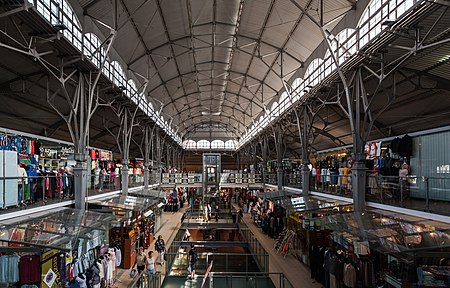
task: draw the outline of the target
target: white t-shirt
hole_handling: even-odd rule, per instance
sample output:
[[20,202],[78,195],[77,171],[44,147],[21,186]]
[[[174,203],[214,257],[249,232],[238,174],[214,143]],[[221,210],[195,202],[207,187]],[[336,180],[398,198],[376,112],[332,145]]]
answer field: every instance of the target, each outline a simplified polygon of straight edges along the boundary
[[153,257],[149,258],[151,257],[147,258],[147,270],[155,270],[155,261]]

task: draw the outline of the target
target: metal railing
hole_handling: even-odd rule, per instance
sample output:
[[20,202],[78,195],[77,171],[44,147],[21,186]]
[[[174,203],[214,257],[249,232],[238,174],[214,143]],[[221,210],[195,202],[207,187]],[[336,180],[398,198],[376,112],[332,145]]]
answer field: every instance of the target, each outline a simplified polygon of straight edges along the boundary
[[140,274],[136,276],[128,287],[133,288],[159,288],[161,287],[162,275],[159,273],[153,274],[149,274],[145,271],[140,273]]
[[[46,173],[46,175],[38,176],[16,177],[0,177],[0,209],[4,210],[15,207],[34,207],[50,203],[74,200],[74,175],[55,171]],[[109,192],[122,190],[122,175],[98,174],[87,175],[87,196],[91,196]],[[141,174],[129,174],[129,187],[139,187],[144,185],[144,176]],[[149,181],[149,185],[157,183],[157,178],[152,173]]]
[[[210,272],[209,287],[214,287],[214,282],[226,283],[226,287],[231,288],[236,287],[261,287],[292,288],[294,287],[285,276],[283,273],[271,272],[250,272],[235,272],[231,273],[223,272]],[[300,282],[297,287],[301,286]]]
[[[384,176],[373,171],[367,171],[366,176],[366,187],[365,189],[366,201],[380,203],[400,207],[446,215],[450,214],[446,206],[450,204],[450,177],[432,177],[408,175],[403,177],[399,176]],[[310,191],[312,191],[352,198],[353,194],[353,181],[352,174],[342,175],[335,173],[330,173],[330,175],[310,175]],[[289,180],[284,186],[295,188],[302,188],[301,175],[293,177],[291,174],[286,174],[282,177]],[[277,184],[276,180],[273,185]]]
[[[220,173],[218,176],[219,182],[222,184],[259,184],[263,183],[262,175],[258,173]],[[162,173],[161,184],[180,184],[178,185],[187,184],[185,185],[194,184],[203,184],[203,175],[200,173]]]
[[265,272],[269,272],[269,257],[260,257],[264,255],[268,255],[268,253],[253,233],[248,227],[246,223],[242,220],[238,214],[237,215],[238,219],[239,233],[240,241],[247,242],[249,245],[250,252],[254,254],[257,261],[260,267],[260,271]]
[[57,174],[53,175],[18,177],[0,177],[0,209],[6,209],[10,207],[32,205],[37,203],[41,204],[50,201],[60,201],[73,199],[74,192],[73,189],[73,176],[66,174]]

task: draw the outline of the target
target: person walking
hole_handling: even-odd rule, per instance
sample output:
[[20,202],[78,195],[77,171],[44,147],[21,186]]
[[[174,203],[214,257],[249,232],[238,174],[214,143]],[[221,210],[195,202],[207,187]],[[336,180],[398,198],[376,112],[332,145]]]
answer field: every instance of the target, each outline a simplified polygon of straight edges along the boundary
[[219,207],[220,206],[216,205],[215,210],[215,219],[217,223],[219,219],[219,214],[220,212]]
[[102,192],[103,190],[105,179],[105,178],[107,174],[107,173],[105,169],[106,168],[101,167],[100,173],[99,176],[99,192]]
[[162,266],[164,262],[164,254],[163,256],[165,249],[165,243],[161,235],[159,235],[157,240],[154,245],[155,245],[155,249],[158,253],[158,254],[157,258],[156,263]]
[[134,265],[133,264],[133,269],[136,265],[137,267],[138,275],[145,270],[146,264],[146,254],[145,256],[143,247],[139,247],[139,251],[137,256],[136,257],[136,261]]
[[195,246],[192,242],[191,247],[191,248],[188,254],[189,260],[189,270],[190,274],[187,278],[187,279],[194,280],[195,276],[196,263],[197,259],[197,253],[195,249]]
[[155,264],[155,260],[153,256],[154,252],[153,251],[149,251],[148,253],[148,257],[146,263],[147,268],[146,270],[148,274],[155,274],[156,272]]

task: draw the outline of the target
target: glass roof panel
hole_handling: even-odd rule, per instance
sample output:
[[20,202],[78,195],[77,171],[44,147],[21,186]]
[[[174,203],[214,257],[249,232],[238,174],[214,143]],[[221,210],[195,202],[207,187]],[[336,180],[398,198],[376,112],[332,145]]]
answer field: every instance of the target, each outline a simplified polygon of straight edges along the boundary
[[[131,195],[141,197],[139,196],[145,197],[162,198],[164,199],[165,196],[163,191],[154,190],[150,190],[146,191],[143,189],[142,190],[138,190],[131,192],[128,193],[131,194]],[[155,201],[156,203],[156,200]]]
[[106,199],[102,199],[88,200],[89,204],[93,204],[113,208],[118,208],[123,210],[136,211],[142,211],[147,210],[151,206],[157,203],[157,200],[143,197],[127,196],[117,196],[110,198]]
[[0,241],[7,242],[11,246],[31,246],[60,249],[69,251],[78,239],[83,239],[90,240],[95,239],[109,229],[109,225],[114,218],[109,214],[99,213],[68,208],[59,208],[54,210],[31,214],[22,217],[0,222]]
[[[357,241],[369,241],[372,248],[392,253],[403,252],[412,252],[419,249],[432,249],[450,247],[450,231],[447,224],[428,220],[412,216],[392,213],[387,211],[377,210],[376,213],[351,213],[330,215],[326,217],[315,218],[314,221],[324,228],[333,231],[333,238],[338,243],[351,243]],[[387,212],[383,216],[382,212]]]

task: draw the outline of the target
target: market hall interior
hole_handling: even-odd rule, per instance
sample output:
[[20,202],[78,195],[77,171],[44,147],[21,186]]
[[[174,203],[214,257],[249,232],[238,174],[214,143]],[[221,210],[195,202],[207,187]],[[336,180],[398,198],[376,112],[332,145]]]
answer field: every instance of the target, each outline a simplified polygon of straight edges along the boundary
[[448,151],[450,140],[450,0],[9,0],[0,2],[0,258],[0,286],[13,287],[357,287],[450,287],[450,157]]

